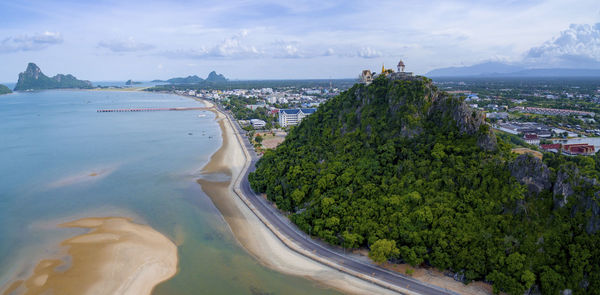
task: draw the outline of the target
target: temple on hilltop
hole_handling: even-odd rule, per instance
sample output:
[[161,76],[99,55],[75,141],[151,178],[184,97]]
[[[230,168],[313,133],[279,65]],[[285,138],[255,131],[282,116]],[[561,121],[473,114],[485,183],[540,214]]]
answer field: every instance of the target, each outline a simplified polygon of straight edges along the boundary
[[386,69],[384,64],[382,64],[382,68],[380,73],[376,74],[368,70],[363,70],[359,78],[360,82],[364,84],[368,85],[372,83],[373,79],[381,75],[395,80],[406,79],[413,76],[413,72],[405,72],[405,64],[401,59],[397,65],[397,70],[395,73],[393,69]]

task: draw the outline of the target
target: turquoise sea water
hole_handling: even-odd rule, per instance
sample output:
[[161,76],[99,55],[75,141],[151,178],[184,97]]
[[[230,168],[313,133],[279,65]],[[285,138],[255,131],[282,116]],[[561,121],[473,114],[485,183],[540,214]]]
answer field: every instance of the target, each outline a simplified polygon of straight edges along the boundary
[[201,103],[179,96],[139,92],[88,91],[56,90],[25,93],[17,93],[0,97],[0,289],[17,275],[24,275],[41,259],[58,253],[60,241],[83,231],[78,229],[60,229],[55,226],[62,222],[84,217],[125,216],[149,225],[178,243],[179,273],[173,278],[157,287],[154,294],[336,294],[311,281],[274,272],[262,266],[238,245],[221,216],[196,182],[201,168],[221,144],[220,130],[211,112],[203,111],[120,113],[97,113],[96,109],[123,108],[198,107]]

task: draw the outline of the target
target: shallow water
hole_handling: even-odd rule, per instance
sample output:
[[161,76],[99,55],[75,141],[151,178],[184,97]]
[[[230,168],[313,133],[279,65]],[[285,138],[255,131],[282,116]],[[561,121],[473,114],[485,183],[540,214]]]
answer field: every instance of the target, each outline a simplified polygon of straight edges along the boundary
[[174,278],[158,286],[154,294],[336,294],[331,290],[327,290],[306,279],[280,274],[262,266],[238,245],[220,214],[195,181],[200,175],[200,170],[221,144],[220,130],[212,112],[198,111],[119,113],[97,113],[96,109],[113,108],[133,108],[192,107],[202,106],[198,102],[174,95],[134,92],[56,90],[13,94],[0,97],[0,238],[0,287],[18,276],[24,276],[40,259],[58,253],[60,241],[82,231],[78,229],[57,229],[56,224],[81,217],[102,216],[125,216],[149,225],[166,235],[178,244],[179,272]]

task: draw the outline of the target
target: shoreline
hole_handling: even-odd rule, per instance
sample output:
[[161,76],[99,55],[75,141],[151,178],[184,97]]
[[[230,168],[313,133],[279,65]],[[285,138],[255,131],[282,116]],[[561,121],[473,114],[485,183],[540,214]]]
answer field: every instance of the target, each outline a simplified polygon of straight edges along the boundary
[[[226,163],[225,159],[231,159],[230,153],[235,152],[248,153],[242,147],[240,135],[236,133],[229,118],[217,109],[211,109],[216,115],[222,132],[223,144],[213,155],[202,170],[203,174],[221,173],[233,178],[229,181],[221,182],[212,182],[202,179],[197,180],[204,192],[208,195],[219,210],[228,224],[238,242],[253,256],[262,264],[270,268],[286,274],[301,276],[346,293],[355,294],[375,293],[380,294],[416,294],[401,287],[395,286],[350,270],[341,265],[323,259],[301,248],[281,234],[278,230],[257,215],[252,204],[247,203],[239,189],[240,173],[245,170],[238,167],[246,165],[247,154],[242,155],[244,163]],[[490,285],[480,282],[473,282],[466,285],[442,274],[442,272],[432,269],[411,267],[403,264],[397,265],[387,264],[383,267],[394,272],[402,273],[407,267],[416,271],[410,278],[427,284],[462,294],[477,295],[485,295],[492,294]],[[212,102],[203,99],[192,97],[196,100],[203,102],[210,107],[214,107]],[[269,244],[277,249],[268,249],[264,244]],[[292,257],[298,259],[298,265],[294,265]],[[306,268],[310,264],[319,270]],[[250,237],[249,233],[255,233],[256,237]],[[228,147],[232,142],[234,147]],[[230,169],[232,165],[236,169]]]
[[[304,277],[318,283],[325,288],[331,288],[348,294],[398,294],[398,293],[325,265],[295,251],[281,241],[251,210],[234,191],[235,183],[240,176],[246,165],[246,156],[230,122],[225,115],[215,108],[211,109],[216,115],[215,119],[219,124],[223,140],[221,147],[212,155],[209,161],[202,169],[202,175],[210,176],[215,174],[226,175],[232,179],[225,181],[211,181],[209,177],[196,180],[221,213],[239,244],[260,263],[271,269],[290,275]],[[214,106],[211,102],[197,98],[193,98],[210,106]]]
[[132,222],[130,218],[116,217],[88,217],[60,224],[60,228],[85,228],[85,233],[73,236],[61,242],[60,246],[65,254],[59,256],[40,260],[34,268],[32,273],[26,278],[18,277],[7,283],[2,294],[7,295],[15,292],[19,294],[45,294],[49,292],[56,294],[151,294],[154,287],[174,276],[177,272],[178,259],[176,246],[170,239],[148,226]]

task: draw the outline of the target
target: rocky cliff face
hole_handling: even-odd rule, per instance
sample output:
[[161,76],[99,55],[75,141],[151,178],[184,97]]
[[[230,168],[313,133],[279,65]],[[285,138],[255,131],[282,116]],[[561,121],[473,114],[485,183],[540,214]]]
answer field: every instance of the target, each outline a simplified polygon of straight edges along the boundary
[[[497,142],[496,137],[491,130],[485,120],[484,114],[480,111],[471,108],[459,98],[447,95],[446,93],[431,92],[432,106],[429,111],[430,114],[437,112],[442,114],[442,117],[450,117],[456,124],[456,126],[461,134],[477,135],[478,142],[478,146],[487,151],[494,151],[497,147]],[[442,120],[439,122],[444,122],[448,120]]]
[[538,194],[544,190],[549,190],[552,186],[550,179],[550,170],[540,159],[527,154],[524,154],[517,157],[513,162],[509,164],[509,168],[512,175],[522,184],[526,185],[530,193]]
[[588,219],[586,226],[586,231],[591,234],[600,230],[600,183],[595,179],[591,179],[583,176],[575,165],[569,163],[562,166],[557,173],[556,181],[553,189],[554,203],[557,208],[566,206],[569,202],[569,197],[574,197],[575,201],[572,207],[571,211],[573,215],[579,212],[591,211],[591,215]]
[[571,163],[564,164],[556,173],[556,178],[554,182],[551,181],[551,170],[539,159],[525,154],[517,157],[509,166],[511,174],[522,184],[527,186],[531,196],[535,196],[545,190],[552,192],[554,200],[554,208],[559,209],[564,207],[571,202],[575,202],[571,206],[571,214],[574,215],[580,212],[586,212],[589,210],[591,214],[588,218],[586,226],[586,231],[591,234],[595,233],[600,230],[600,183],[595,179],[591,179],[582,175],[577,167]]
[[40,68],[35,63],[29,63],[26,70],[19,74],[18,82],[14,89],[15,91],[22,90],[58,89],[67,88],[92,88],[91,82],[79,80],[71,75],[67,75],[59,74],[51,78],[43,74]]

